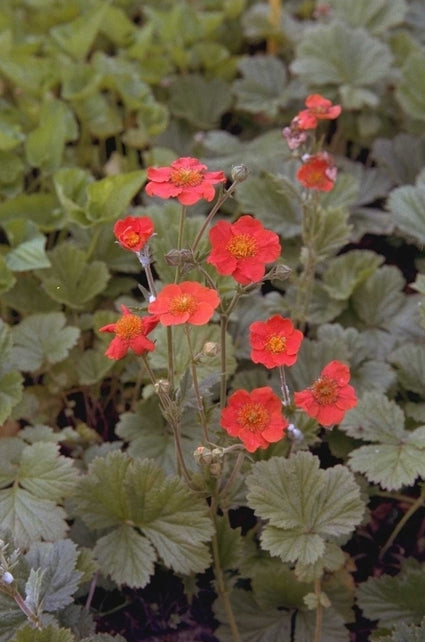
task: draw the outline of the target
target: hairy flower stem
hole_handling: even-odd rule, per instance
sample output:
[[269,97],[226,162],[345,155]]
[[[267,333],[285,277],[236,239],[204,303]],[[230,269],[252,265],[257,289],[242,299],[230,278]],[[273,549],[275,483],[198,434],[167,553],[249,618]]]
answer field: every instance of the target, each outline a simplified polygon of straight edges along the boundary
[[219,489],[219,493],[220,497],[224,497],[228,493],[232,487],[235,481],[239,475],[242,464],[245,458],[245,451],[243,450],[239,452],[235,463],[231,473],[225,484]]
[[297,292],[295,308],[292,314],[292,318],[302,332],[304,333],[307,319],[308,310],[311,299],[317,260],[315,249],[314,228],[314,217],[318,216],[317,207],[318,203],[317,199],[317,195],[313,195],[307,202],[304,202],[303,210],[302,235],[303,245],[302,254],[304,267],[297,281]]
[[195,356],[194,353],[190,335],[190,330],[187,325],[184,326],[185,332],[188,344],[189,353],[191,362],[191,370],[193,385],[197,402],[197,406],[200,419],[205,439],[208,444],[209,441],[209,436],[206,416],[202,396],[200,391],[197,373]]
[[323,607],[321,599],[321,579],[319,578],[315,580],[314,587],[317,602],[316,607],[316,620],[315,627],[314,642],[321,642],[321,638],[323,617]]
[[42,629],[42,625],[39,619],[35,613],[30,609],[18,591],[13,593],[13,597],[16,603],[25,615],[30,622],[34,625],[36,629],[40,630]]
[[387,540],[385,544],[382,548],[379,554],[380,561],[385,555],[387,551],[391,546],[396,538],[407,522],[411,518],[414,513],[424,505],[425,499],[425,485],[421,488],[421,493],[419,496],[410,507],[398,523]]
[[[182,209],[180,215],[179,226],[178,230],[177,249],[179,251],[182,249],[183,241],[184,225],[186,217],[186,207],[182,205]],[[175,283],[179,282],[181,274],[181,266],[179,265],[176,270],[175,279]]]
[[192,254],[194,255],[198,247],[203,235],[211,222],[213,218],[225,201],[230,198],[234,191],[237,185],[241,181],[234,181],[227,190],[224,190],[220,196],[205,220],[201,228],[196,237],[191,249],[192,249]]
[[220,389],[220,409],[224,408],[226,404],[227,392],[226,351],[226,336],[228,323],[231,312],[235,307],[241,295],[240,291],[237,289],[226,311],[221,314],[220,321],[220,354],[221,366]]
[[280,383],[281,385],[282,398],[284,406],[288,407],[291,403],[288,386],[286,382],[286,377],[285,373],[284,366],[279,366]]
[[215,525],[215,532],[212,538],[212,549],[214,569],[214,573],[217,585],[217,591],[219,596],[222,600],[232,634],[234,642],[242,642],[230,600],[230,596],[225,584],[223,571],[221,567],[219,547],[217,533],[218,528],[217,519],[217,502],[215,497],[213,496],[211,500],[211,505],[210,507],[212,519]]
[[170,389],[173,393],[174,389],[174,352],[173,335],[172,326],[166,326],[167,342],[168,364],[168,378],[170,385]]

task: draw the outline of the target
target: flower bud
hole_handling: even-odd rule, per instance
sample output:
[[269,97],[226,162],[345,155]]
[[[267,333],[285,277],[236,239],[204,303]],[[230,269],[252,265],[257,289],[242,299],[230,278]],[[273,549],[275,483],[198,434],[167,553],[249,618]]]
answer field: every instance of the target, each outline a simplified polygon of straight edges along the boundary
[[182,249],[180,250],[176,249],[172,249],[165,255],[165,259],[168,265],[176,267],[190,264],[192,268],[194,264],[191,250],[187,249]]
[[288,279],[291,275],[292,271],[290,267],[284,264],[274,264],[267,275],[270,280],[275,280],[284,281]]
[[303,434],[301,430],[297,428],[294,424],[290,423],[292,424],[288,424],[287,431],[288,438],[297,443],[300,443],[303,439]]
[[204,446],[199,446],[194,452],[194,457],[197,464],[207,464],[207,465],[211,463],[213,458],[212,455],[212,451],[208,448]]
[[249,173],[248,169],[245,165],[241,164],[242,165],[237,165],[232,168],[231,175],[233,181],[238,182],[243,182],[247,178]]
[[5,583],[7,584],[11,584],[14,580],[14,577],[10,572],[6,571],[1,577],[0,579]]
[[168,394],[170,388],[170,384],[168,380],[164,379],[159,379],[154,385],[154,389],[157,394],[159,395],[164,394]]
[[207,341],[204,345],[202,349],[202,353],[204,356],[211,357],[215,357],[219,352],[220,347],[218,343],[210,341]]

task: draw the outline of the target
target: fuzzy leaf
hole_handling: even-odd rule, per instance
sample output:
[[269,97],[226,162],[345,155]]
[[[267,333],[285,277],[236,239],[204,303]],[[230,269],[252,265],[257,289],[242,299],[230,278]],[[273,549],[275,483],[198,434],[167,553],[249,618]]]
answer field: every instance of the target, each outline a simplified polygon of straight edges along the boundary
[[0,204],[0,219],[2,223],[10,220],[21,219],[26,221],[31,220],[43,231],[49,231],[63,228],[65,219],[60,210],[56,196],[50,193],[35,193],[33,194],[21,194],[11,199]]
[[378,642],[423,642],[425,638],[425,618],[419,626],[410,625],[402,622],[397,623],[392,633],[387,636],[379,636]]
[[421,138],[404,133],[400,133],[392,139],[382,139],[378,138],[373,144],[372,149],[372,156],[380,166],[385,168],[393,181],[400,185],[405,183],[410,184],[414,183],[419,173],[425,165],[425,141]]
[[283,90],[287,82],[285,66],[278,58],[264,55],[248,56],[241,59],[238,66],[243,78],[234,82],[233,86],[237,99],[236,108],[255,114],[264,114],[273,119],[277,115],[279,108],[286,105],[288,97]]
[[365,281],[357,288],[352,297],[353,308],[364,324],[370,328],[385,328],[389,327],[394,316],[404,304],[405,298],[402,292],[404,285],[404,280],[400,271],[396,267],[390,266],[383,266],[377,270]]
[[89,225],[103,221],[110,221],[119,218],[125,211],[133,197],[137,194],[144,184],[146,175],[145,171],[136,171],[127,173],[109,176],[95,182],[91,183],[87,186],[87,203],[85,208],[87,223]]
[[39,232],[37,226],[34,222],[21,219],[5,222],[4,227],[10,244],[12,249],[6,255],[5,260],[10,270],[20,272],[50,267],[50,263],[45,250],[46,237]]
[[67,53],[75,59],[80,60],[85,59],[93,43],[101,24],[106,10],[109,3],[106,2],[97,3],[72,21],[57,25],[50,30],[50,35],[63,49]]
[[[265,227],[271,229],[285,238],[290,238],[300,234],[302,214],[297,191],[285,177],[271,174],[266,174],[261,176],[251,176],[237,188],[236,197],[243,211],[255,212]],[[288,182],[292,189],[292,193],[288,193]]]
[[6,421],[14,407],[21,401],[23,390],[23,377],[19,372],[13,371],[0,375],[0,425]]
[[147,538],[167,567],[181,573],[201,572],[209,564],[209,555],[205,543],[212,535],[212,525],[206,514],[205,507],[179,478],[165,477],[157,464],[150,460],[133,460],[123,453],[115,450],[103,458],[96,458],[90,466],[88,475],[80,482],[75,497],[78,512],[90,528],[117,527],[121,529],[130,523],[142,533],[143,539],[138,539],[125,530],[114,534],[108,534],[100,550],[106,555],[111,548],[112,542],[116,543],[116,569],[111,578],[121,583],[145,581],[151,574],[153,559],[149,559],[142,570],[138,562],[137,576],[124,576],[119,563],[118,554],[124,561],[127,545],[131,546],[135,557],[138,544],[142,545],[141,555],[145,551]]
[[37,630],[33,627],[28,625],[16,632],[16,635],[9,642],[74,642],[75,639],[72,633],[69,629],[61,628],[57,629],[54,625],[49,625],[40,630]]
[[41,588],[35,601],[32,596],[33,590],[31,582],[31,574],[26,586],[26,602],[34,605],[36,609],[52,612],[63,608],[72,602],[72,596],[77,590],[82,573],[76,570],[76,565],[78,557],[77,547],[70,539],[57,541],[53,543],[43,542],[33,545],[25,557],[32,570],[42,571]]
[[228,84],[219,78],[215,78],[211,80],[207,80],[200,75],[192,74],[193,75],[180,76],[178,80],[172,84],[170,88],[169,108],[173,115],[188,121],[192,125],[198,128],[207,130],[211,129],[218,124],[221,116],[228,110],[231,105],[231,95]]
[[87,262],[85,252],[78,249],[67,243],[63,243],[56,246],[48,255],[51,262],[51,268],[40,273],[43,287],[52,299],[65,304],[75,309],[82,309],[97,295],[104,290],[109,279],[109,273],[105,263],[99,261]]
[[102,568],[107,569],[107,573],[111,576],[118,585],[126,584],[131,587],[143,587],[147,585],[154,572],[154,566],[157,555],[149,539],[138,533],[132,526],[122,525],[99,539],[94,547],[94,553]]
[[411,343],[402,345],[390,355],[389,360],[396,367],[399,380],[405,389],[417,393],[425,398],[425,347]]
[[421,623],[425,610],[425,577],[422,567],[415,560],[406,560],[400,573],[395,576],[383,575],[379,577],[373,577],[359,586],[357,593],[358,602],[366,617],[372,620],[377,620],[384,626],[394,625],[404,620],[415,623]]
[[391,4],[384,0],[357,0],[354,4],[349,0],[331,0],[330,4],[337,16],[353,27],[364,27],[369,31],[376,34],[381,34],[391,27],[402,22],[407,8],[405,0],[392,0]]
[[349,458],[350,466],[354,471],[364,473],[369,481],[380,484],[384,488],[388,490],[396,490],[405,485],[412,485],[417,477],[425,478],[425,425],[410,431],[404,430],[404,414],[396,403],[377,393],[366,393],[359,402],[357,407],[347,413],[340,427],[344,431],[351,436],[373,442],[373,445],[361,446],[350,453]]
[[391,192],[388,201],[388,207],[398,228],[409,238],[413,238],[421,247],[425,242],[425,186],[411,186],[407,185],[396,189]]
[[413,51],[407,58],[401,70],[401,77],[396,90],[396,97],[402,107],[409,116],[422,121],[425,119],[425,56],[423,52]]
[[378,255],[374,252],[366,250],[357,250],[347,252],[330,260],[323,275],[323,285],[332,298],[345,300],[349,298],[357,286],[370,276],[383,263],[383,258]]
[[13,327],[12,332],[14,342],[13,357],[23,371],[35,371],[50,364],[58,363],[66,358],[70,350],[75,344],[80,333],[78,328],[65,326],[66,318],[62,312],[53,312],[44,314],[35,314],[23,319],[19,325]]
[[113,366],[113,362],[104,355],[96,350],[90,349],[86,350],[80,355],[76,364],[76,369],[80,384],[86,386],[95,384],[103,380]]
[[8,266],[6,260],[0,254],[0,295],[10,290],[16,283],[16,279],[13,274],[11,270]]
[[291,67],[292,71],[300,76],[303,81],[312,86],[329,85],[334,85],[342,87],[358,88],[373,86],[379,81],[385,78],[390,69],[391,55],[387,46],[371,36],[362,28],[350,28],[337,20],[328,25],[319,25],[306,29],[298,45],[296,58]]
[[312,226],[311,234],[314,239],[314,244],[317,260],[323,261],[328,259],[339,251],[348,241],[351,227],[348,224],[348,212],[340,208],[336,209],[331,208],[320,210],[311,222]]
[[278,458],[255,464],[252,472],[247,479],[249,504],[262,519],[268,520],[262,535],[262,546],[273,555],[279,555],[283,561],[291,562],[298,561],[304,564],[312,564],[322,556],[327,539],[350,533],[362,518],[364,506],[359,496],[359,489],[352,476],[346,468],[338,466],[324,470],[319,469],[319,459],[307,452],[299,452],[289,460]]

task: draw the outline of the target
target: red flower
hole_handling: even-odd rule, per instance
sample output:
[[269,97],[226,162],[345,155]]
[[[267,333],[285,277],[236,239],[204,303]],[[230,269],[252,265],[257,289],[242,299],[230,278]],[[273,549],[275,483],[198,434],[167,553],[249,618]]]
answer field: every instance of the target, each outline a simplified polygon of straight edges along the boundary
[[341,113],[341,105],[332,105],[331,101],[323,97],[319,94],[314,94],[308,96],[305,102],[307,109],[299,112],[295,119],[298,129],[304,130],[316,128],[319,120],[325,120],[336,119]]
[[303,338],[302,332],[294,328],[293,323],[279,315],[275,315],[264,322],[255,322],[250,325],[250,330],[251,358],[254,363],[260,363],[269,368],[285,365],[290,366],[294,364],[297,358],[297,354]]
[[230,435],[241,439],[247,451],[253,452],[259,448],[265,449],[272,443],[276,442],[283,438],[288,423],[282,414],[282,402],[269,386],[254,389],[251,393],[240,389],[230,396],[227,406],[222,410],[220,424]]
[[138,253],[144,246],[154,232],[154,225],[150,218],[146,217],[133,217],[129,216],[124,219],[119,220],[115,223],[113,230],[115,236],[120,245],[124,248]]
[[265,273],[265,264],[273,262],[280,255],[281,249],[279,238],[277,234],[264,228],[261,223],[249,215],[244,215],[232,224],[225,221],[220,221],[211,229],[209,234],[212,250],[206,262],[214,265],[220,275],[231,275],[238,282],[244,285],[260,281]]
[[141,355],[146,352],[155,350],[155,344],[145,336],[154,329],[160,320],[154,316],[140,317],[131,313],[127,307],[123,305],[121,307],[123,314],[121,318],[115,323],[109,324],[100,328],[99,332],[112,332],[116,334],[115,338],[111,342],[105,354],[111,359],[118,360],[125,356],[130,348],[136,355]]
[[331,158],[325,151],[314,155],[307,155],[303,163],[297,172],[296,177],[303,186],[310,189],[328,192],[333,188],[337,173],[337,170],[333,163]]
[[222,171],[212,172],[207,172],[207,166],[201,163],[198,159],[189,157],[182,157],[171,163],[169,167],[148,168],[147,173],[147,177],[149,181],[146,186],[146,193],[150,196],[157,196],[164,198],[176,197],[182,205],[192,205],[203,199],[210,201],[214,200],[215,193],[214,184],[219,183],[224,183],[227,179]]
[[179,284],[174,284],[166,285],[158,295],[155,301],[149,304],[148,308],[149,312],[159,316],[160,322],[166,326],[188,323],[195,325],[202,325],[207,323],[213,315],[215,308],[219,305],[220,300],[216,290],[205,287],[196,282],[185,281]]
[[348,366],[336,360],[329,363],[322,371],[319,377],[309,389],[299,392],[295,392],[294,397],[295,404],[302,409],[310,416],[316,419],[321,425],[325,426],[340,423],[345,415],[345,411],[355,406],[357,402],[357,398],[354,388],[348,384],[350,377],[350,372]]

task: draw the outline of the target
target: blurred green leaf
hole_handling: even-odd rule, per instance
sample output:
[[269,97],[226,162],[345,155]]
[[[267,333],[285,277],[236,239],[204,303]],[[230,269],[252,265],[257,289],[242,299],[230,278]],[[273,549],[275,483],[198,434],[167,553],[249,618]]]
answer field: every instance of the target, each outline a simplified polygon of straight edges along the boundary
[[382,264],[384,259],[374,252],[367,250],[352,250],[330,260],[323,275],[323,285],[332,298],[341,299],[348,299],[358,285],[374,273],[375,270]]
[[[348,89],[363,88],[375,85],[386,77],[389,72],[392,57],[388,47],[381,41],[371,36],[362,28],[352,28],[338,21],[334,21],[327,25],[319,25],[306,29],[297,47],[296,57],[291,66],[292,71],[310,86],[335,85],[348,97]],[[366,100],[366,104],[370,103],[370,91],[366,95],[356,94],[356,109]],[[351,108],[350,104],[344,106]]]
[[412,343],[408,343],[399,347],[390,355],[389,360],[396,367],[398,377],[402,385],[405,389],[416,393],[425,398],[425,347]]
[[363,27],[375,34],[381,34],[390,28],[403,22],[407,7],[405,0],[392,0],[391,4],[384,0],[357,0],[355,4],[349,0],[331,0],[329,3],[336,15],[353,27]]
[[51,624],[40,630],[36,630],[33,626],[26,626],[17,631],[11,642],[74,642],[75,639],[72,633],[69,629],[62,628],[58,628]]
[[43,287],[53,300],[63,303],[74,309],[82,309],[92,301],[94,297],[102,292],[109,279],[109,274],[105,263],[99,261],[87,262],[85,253],[68,243],[63,243],[55,247],[48,255],[51,263],[51,268],[39,272]]
[[64,360],[78,339],[80,332],[79,328],[66,326],[66,316],[60,312],[51,313],[30,315],[24,319],[17,325],[13,326],[12,333],[14,343],[13,354],[13,359],[23,371],[35,371],[41,368]]
[[43,268],[50,267],[50,263],[45,250],[46,237],[42,234],[38,232],[37,226],[31,221],[20,219],[7,221],[4,225],[5,230],[12,248],[5,256],[5,260],[9,269],[15,272],[21,272]]
[[10,122],[6,117],[0,115],[0,149],[4,151],[12,150],[22,143],[25,139],[25,136],[22,132],[22,127],[17,123]]
[[421,52],[413,52],[407,59],[401,70],[401,77],[396,89],[396,98],[402,107],[408,115],[421,121],[425,120],[425,55]]
[[425,638],[425,620],[423,619],[420,625],[416,626],[402,622],[398,622],[390,635],[380,636],[377,638],[377,642],[422,642]]
[[238,66],[243,77],[233,83],[233,90],[237,99],[236,108],[255,114],[264,114],[271,118],[275,118],[280,108],[286,106],[289,97],[285,89],[287,82],[285,67],[280,60],[271,56],[258,55],[254,56],[246,56],[240,60]]
[[207,80],[199,75],[193,74],[189,76],[181,77],[172,84],[170,88],[169,108],[172,114],[188,121],[193,126],[197,128],[209,130],[218,124],[221,116],[230,108],[232,100],[228,83],[216,78],[211,80]]
[[108,373],[114,365],[113,361],[96,350],[92,349],[87,349],[80,355],[76,364],[76,370],[78,375],[78,379],[81,385],[86,386],[92,385],[101,382],[106,377]]
[[316,253],[316,261],[322,261],[327,260],[339,251],[348,241],[351,228],[348,223],[348,211],[341,208],[330,208],[322,209],[320,207],[314,217],[310,217],[311,229],[310,233],[314,243],[314,249]]
[[86,126],[90,134],[94,137],[104,140],[110,137],[117,136],[124,128],[120,111],[110,94],[103,94],[98,91],[73,101],[73,107],[77,116]]
[[425,186],[413,186],[407,185],[393,190],[390,195],[388,201],[388,207],[398,228],[409,238],[412,237],[416,242],[422,246],[425,241]]
[[372,145],[372,155],[378,165],[385,168],[393,181],[397,184],[404,184],[402,183],[414,184],[419,173],[423,168],[425,164],[425,141],[423,138],[414,136],[404,133],[399,133],[392,139],[377,138]]
[[55,195],[51,193],[35,193],[33,194],[22,194],[0,204],[0,219],[2,224],[7,221],[19,219],[30,220],[37,224],[41,231],[48,231],[60,229],[65,225],[65,218],[60,209],[58,201]]
[[8,291],[13,287],[16,282],[16,279],[8,266],[6,261],[4,257],[0,255],[0,295]]
[[66,104],[58,100],[50,100],[44,104],[41,110],[39,126],[28,135],[26,142],[26,154],[29,164],[46,172],[52,172],[60,167],[64,150],[65,143],[76,139],[78,134],[77,125],[72,112]]
[[404,285],[404,280],[401,273],[396,267],[384,265],[376,270],[371,276],[360,284],[354,292],[352,298],[353,308],[363,323],[370,328],[386,328],[390,327],[392,319],[399,310],[405,301],[405,297],[402,292]]
[[76,60],[84,60],[92,46],[98,32],[107,8],[110,1],[93,3],[84,12],[74,20],[54,27],[50,31],[51,36],[63,49],[67,53]]

